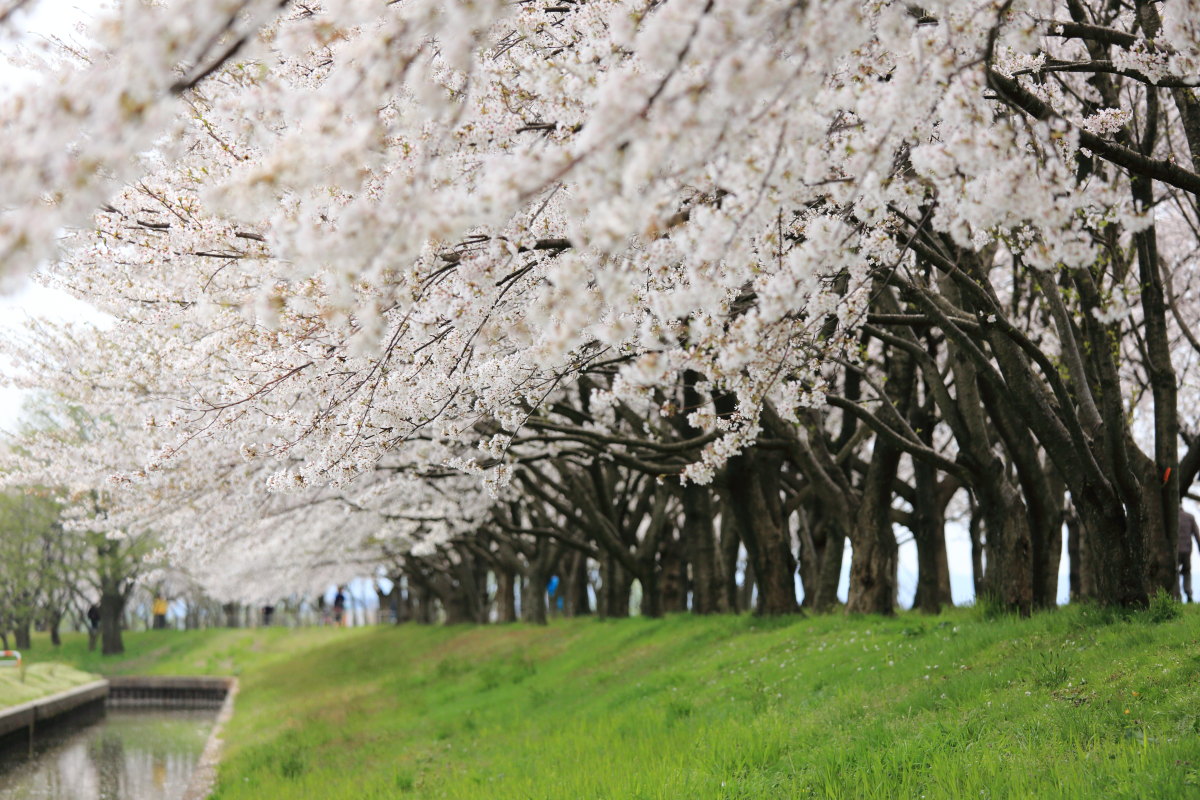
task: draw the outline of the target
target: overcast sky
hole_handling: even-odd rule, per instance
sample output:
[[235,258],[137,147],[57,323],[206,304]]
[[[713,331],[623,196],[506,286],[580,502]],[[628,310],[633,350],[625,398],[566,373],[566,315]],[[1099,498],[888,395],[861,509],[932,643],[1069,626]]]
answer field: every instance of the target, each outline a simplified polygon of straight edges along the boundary
[[[63,38],[72,37],[78,24],[104,5],[100,0],[31,0],[28,9],[17,12],[11,20],[11,28],[19,33],[18,39],[0,34],[0,87],[11,89],[32,79],[32,74],[9,63],[8,58],[16,45],[56,36]],[[0,333],[7,333],[23,326],[32,317],[55,319],[100,319],[100,315],[94,308],[59,291],[48,289],[26,280],[0,290]],[[12,430],[25,394],[0,383],[0,429]],[[11,365],[0,360],[0,374],[11,375]]]
[[[99,323],[104,319],[103,315],[92,306],[74,298],[64,292],[44,287],[27,280],[20,288],[13,292],[0,295],[0,332],[6,335],[19,331],[32,318],[43,318],[53,320],[87,320]],[[25,398],[25,392],[0,383],[0,429],[12,431],[17,421],[21,405]],[[13,374],[12,365],[4,360],[0,365],[6,379]]]

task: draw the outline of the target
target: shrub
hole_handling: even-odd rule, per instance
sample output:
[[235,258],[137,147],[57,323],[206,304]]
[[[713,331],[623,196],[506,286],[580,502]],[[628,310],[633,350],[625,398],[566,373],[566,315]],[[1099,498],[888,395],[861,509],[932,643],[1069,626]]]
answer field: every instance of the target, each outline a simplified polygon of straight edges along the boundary
[[1152,597],[1144,615],[1149,622],[1157,624],[1173,620],[1179,617],[1181,612],[1181,603],[1171,593],[1160,587]]
[[983,592],[976,596],[973,606],[977,618],[983,621],[994,621],[1008,618],[1011,614],[1002,601],[997,595],[987,592]]

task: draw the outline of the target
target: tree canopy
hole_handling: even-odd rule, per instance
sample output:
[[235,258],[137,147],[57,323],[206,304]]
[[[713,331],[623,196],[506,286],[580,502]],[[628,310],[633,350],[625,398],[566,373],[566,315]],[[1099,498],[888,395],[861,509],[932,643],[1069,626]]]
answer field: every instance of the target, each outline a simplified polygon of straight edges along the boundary
[[[24,385],[51,389],[97,421],[85,438],[47,429],[28,436],[8,473],[24,481],[105,495],[104,524],[116,531],[157,530],[167,551],[222,595],[261,599],[381,564],[417,595],[436,596],[449,617],[486,617],[489,571],[511,603],[518,576],[537,607],[551,575],[564,575],[568,602],[587,604],[589,579],[602,609],[619,615],[636,578],[646,612],[745,608],[737,587],[753,584],[759,612],[795,612],[797,569],[808,606],[832,606],[846,540],[853,550],[848,610],[889,612],[896,605],[896,524],[911,530],[921,561],[917,603],[932,609],[947,600],[945,517],[968,519],[977,547],[976,587],[1022,613],[1054,602],[1064,523],[1072,542],[1073,594],[1140,606],[1159,588],[1175,592],[1178,507],[1200,469],[1195,407],[1200,220],[1200,2],[1053,0],[906,3],[835,0],[351,0],[329,4],[272,0],[118,2],[78,39],[21,51],[40,79],[1,94],[0,264],[88,300],[116,321],[109,327],[48,323],[6,344]],[[27,1],[0,3],[0,30],[16,31]]]

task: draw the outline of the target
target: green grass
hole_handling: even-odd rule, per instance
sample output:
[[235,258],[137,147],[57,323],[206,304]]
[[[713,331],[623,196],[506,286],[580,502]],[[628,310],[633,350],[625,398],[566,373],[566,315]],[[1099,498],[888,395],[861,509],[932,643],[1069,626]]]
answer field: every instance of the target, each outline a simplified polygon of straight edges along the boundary
[[15,667],[4,666],[0,667],[0,711],[10,706],[28,702],[97,680],[97,676],[64,664],[52,663],[27,664],[23,676],[21,670]]
[[129,635],[129,658],[101,663],[72,640],[55,657],[107,672],[238,673],[242,686],[214,798],[430,798],[628,800],[643,798],[1025,798],[1179,798],[1200,796],[1200,614],[1189,608],[1177,616],[1146,613],[1129,616],[1071,607],[1024,621],[960,611],[935,619],[906,614],[897,619],[824,617],[778,621],[739,617],[564,621],[542,628],[524,626],[282,631],[149,632]]

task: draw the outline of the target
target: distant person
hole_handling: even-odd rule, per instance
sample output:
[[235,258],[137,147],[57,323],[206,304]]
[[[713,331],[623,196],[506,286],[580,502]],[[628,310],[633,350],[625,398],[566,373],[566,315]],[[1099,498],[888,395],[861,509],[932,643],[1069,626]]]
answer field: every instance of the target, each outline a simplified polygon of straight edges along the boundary
[[334,624],[340,627],[344,625],[346,602],[346,597],[343,591],[343,587],[339,587],[334,599],[333,608]]
[[319,619],[319,624],[325,626],[329,624],[330,620],[329,614],[325,598],[323,594],[318,597],[317,608]]
[[92,603],[87,610],[86,615],[91,634],[95,634],[99,632],[100,623],[101,617],[99,605]]
[[562,597],[557,595],[560,583],[558,575],[553,575],[547,580],[546,589],[549,603],[548,604],[552,614],[556,609],[561,610],[562,606]]
[[166,628],[166,616],[168,605],[166,599],[161,596],[156,596],[153,601],[152,607],[153,619],[153,629],[160,630]]
[[1195,517],[1181,508],[1179,515],[1178,550],[1179,571],[1183,581],[1183,602],[1196,602],[1193,594],[1191,570],[1192,541],[1195,540],[1200,545],[1200,528]]
[[262,610],[262,618],[263,626],[267,627],[271,626],[275,609],[273,605],[265,605]]

